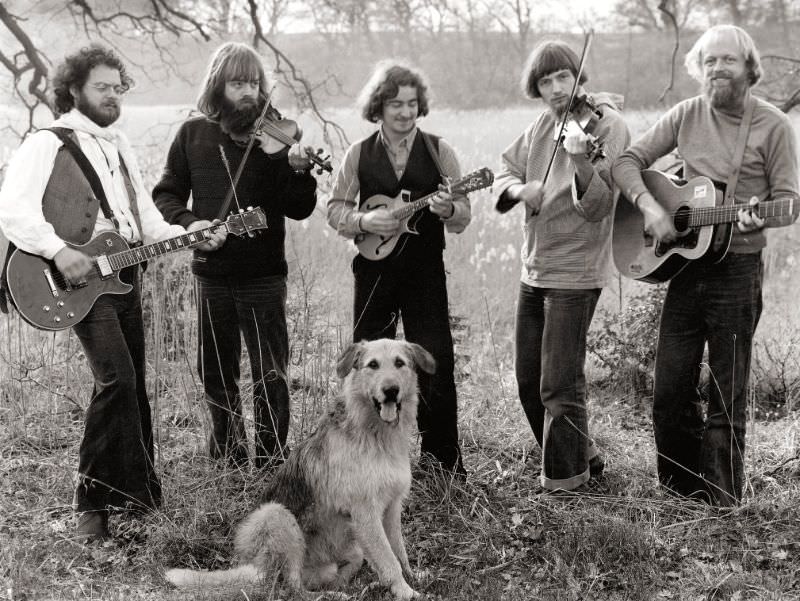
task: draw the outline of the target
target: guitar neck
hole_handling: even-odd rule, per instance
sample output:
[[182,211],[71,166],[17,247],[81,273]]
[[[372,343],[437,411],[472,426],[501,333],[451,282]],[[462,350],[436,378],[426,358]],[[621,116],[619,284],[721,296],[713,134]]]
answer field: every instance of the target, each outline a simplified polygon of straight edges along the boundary
[[127,267],[145,262],[163,255],[196,246],[210,239],[212,231],[222,227],[228,229],[226,223],[221,223],[211,227],[191,232],[169,239],[108,255],[108,259],[113,270],[119,271]]
[[[392,216],[398,219],[403,219],[410,216],[427,205],[429,200],[438,193],[434,192],[418,199],[407,203],[401,207],[391,211]],[[453,192],[458,193],[454,188]]]
[[[736,204],[693,209],[689,223],[690,227],[696,227],[728,223],[738,222],[738,210],[747,210],[752,207],[746,203]],[[759,202],[756,208],[759,218],[779,217],[793,214],[797,199],[793,197],[786,197],[774,200]]]

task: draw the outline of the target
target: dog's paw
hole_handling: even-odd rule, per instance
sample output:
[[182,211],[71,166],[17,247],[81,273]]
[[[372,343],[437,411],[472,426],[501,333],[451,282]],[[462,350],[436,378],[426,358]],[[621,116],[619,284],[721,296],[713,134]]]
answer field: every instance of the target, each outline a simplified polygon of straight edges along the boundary
[[419,599],[420,595],[415,591],[404,581],[393,584],[391,587],[391,592],[394,598],[399,601],[408,601],[412,599]]

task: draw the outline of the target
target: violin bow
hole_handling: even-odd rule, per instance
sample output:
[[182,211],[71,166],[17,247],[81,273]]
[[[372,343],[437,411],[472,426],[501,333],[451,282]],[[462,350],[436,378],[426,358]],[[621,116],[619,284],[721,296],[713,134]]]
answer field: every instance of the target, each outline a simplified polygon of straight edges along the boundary
[[[255,141],[255,133],[259,128],[265,118],[270,106],[272,96],[276,85],[274,83],[268,94],[263,108],[254,126],[253,132],[250,136],[242,158],[237,168],[236,174],[232,179],[231,186],[222,204],[221,209],[218,215],[218,219],[225,220],[231,201],[235,196],[235,190]],[[227,161],[223,155],[223,162],[227,164]]]
[[542,187],[546,183],[552,168],[557,151],[566,127],[567,117],[575,99],[580,80],[584,69],[586,57],[594,34],[594,30],[590,30],[586,35],[581,55],[577,74],[576,74],[564,118],[561,123],[554,147],[542,182]]

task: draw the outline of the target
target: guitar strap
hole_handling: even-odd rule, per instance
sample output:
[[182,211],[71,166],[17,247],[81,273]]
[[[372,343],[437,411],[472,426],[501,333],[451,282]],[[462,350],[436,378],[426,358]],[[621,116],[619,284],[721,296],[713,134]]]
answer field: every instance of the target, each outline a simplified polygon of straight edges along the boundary
[[[735,200],[735,192],[742,162],[748,138],[756,101],[749,95],[739,128],[730,173],[727,180],[722,205],[734,204]],[[712,243],[715,249],[719,248],[727,243],[727,234],[729,230],[726,226],[716,228],[714,239]]]
[[438,151],[434,146],[428,134],[420,130],[419,134],[420,133],[428,151],[433,161],[436,166],[438,172],[443,181],[446,181],[446,177],[443,171]]
[[62,142],[66,150],[70,153],[89,183],[93,193],[98,198],[104,217],[111,220],[116,230],[119,230],[119,223],[110,206],[98,175],[88,159],[72,136],[73,130],[65,128],[54,127],[56,128],[45,128],[57,136]]

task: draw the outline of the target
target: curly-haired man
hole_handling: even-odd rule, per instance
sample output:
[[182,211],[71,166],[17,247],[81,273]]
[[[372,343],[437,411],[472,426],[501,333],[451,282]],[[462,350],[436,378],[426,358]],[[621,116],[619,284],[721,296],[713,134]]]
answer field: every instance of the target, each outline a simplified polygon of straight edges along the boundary
[[464,471],[458,440],[453,342],[449,326],[446,278],[443,260],[445,241],[444,230],[457,233],[462,232],[472,217],[467,196],[449,194],[441,184],[443,177],[458,179],[460,168],[454,151],[443,139],[417,129],[417,119],[428,114],[428,90],[420,74],[402,65],[385,63],[379,65],[361,95],[362,117],[373,123],[381,122],[378,130],[349,148],[338,173],[328,203],[328,223],[341,235],[350,239],[367,234],[390,236],[399,232],[400,222],[386,208],[364,211],[364,202],[378,194],[394,197],[406,189],[414,199],[440,190],[428,208],[410,218],[419,235],[403,236],[390,256],[375,262],[357,254],[352,264],[355,280],[353,340],[395,337],[399,318],[407,340],[420,344],[436,358],[436,373],[432,376],[420,373],[420,399],[418,422],[421,435],[422,467],[463,477]]
[[[166,224],[146,190],[127,136],[112,126],[120,116],[122,97],[133,83],[117,54],[97,44],[68,56],[58,68],[53,83],[58,119],[48,128],[29,135],[10,162],[0,195],[0,226],[8,239],[19,249],[53,260],[58,270],[73,283],[79,283],[92,269],[91,257],[69,245],[82,245],[101,232],[116,230],[131,246],[187,233],[183,227]],[[78,479],[74,497],[78,537],[85,541],[108,537],[108,515],[110,506],[146,510],[160,505],[161,487],[154,469],[151,415],[145,384],[145,350],[139,273],[135,265],[121,271],[122,280],[134,286],[128,294],[100,296],[84,319],[74,326],[94,376],[94,391],[85,415],[85,429],[79,452]],[[99,198],[89,179],[99,180],[105,199]],[[69,150],[69,142],[77,145],[77,153]],[[89,165],[80,166],[81,153]]]

